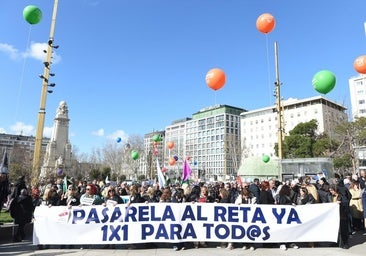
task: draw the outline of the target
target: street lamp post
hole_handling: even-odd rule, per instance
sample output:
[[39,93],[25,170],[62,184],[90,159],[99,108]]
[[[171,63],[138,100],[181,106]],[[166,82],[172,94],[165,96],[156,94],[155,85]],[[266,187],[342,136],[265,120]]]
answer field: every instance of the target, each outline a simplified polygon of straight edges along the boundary
[[52,17],[49,37],[47,50],[44,64],[44,68],[43,75],[39,75],[42,80],[42,85],[40,103],[40,108],[38,113],[38,117],[36,133],[34,150],[32,172],[32,182],[31,180],[32,185],[36,185],[39,178],[40,168],[40,158],[42,146],[43,133],[45,120],[46,109],[46,105],[47,93],[52,92],[48,90],[48,86],[53,86],[49,84],[50,70],[52,64],[51,60],[53,52],[53,48],[57,48],[53,44],[54,38],[54,34],[58,4],[58,0],[54,0],[54,4]]

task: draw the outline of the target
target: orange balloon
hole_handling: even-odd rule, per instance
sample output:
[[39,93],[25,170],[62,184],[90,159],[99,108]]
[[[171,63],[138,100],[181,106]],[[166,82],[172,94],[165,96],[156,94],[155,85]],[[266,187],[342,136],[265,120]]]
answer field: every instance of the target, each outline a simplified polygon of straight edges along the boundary
[[357,72],[362,74],[366,74],[366,55],[362,55],[355,59],[354,64],[353,63],[354,67],[354,68]]
[[257,18],[256,25],[257,29],[261,32],[266,34],[267,33],[271,32],[274,29],[275,25],[275,19],[272,15],[268,13],[264,13]]
[[175,165],[176,161],[173,157],[170,157],[168,161],[169,165],[171,165],[171,166]]
[[223,70],[222,70],[218,68],[214,68],[210,70],[209,70],[207,74],[206,75],[206,82],[209,87],[215,91],[221,89],[224,85],[226,81],[226,76]]
[[169,141],[167,144],[167,146],[170,150],[171,149],[174,147],[174,142],[173,141]]

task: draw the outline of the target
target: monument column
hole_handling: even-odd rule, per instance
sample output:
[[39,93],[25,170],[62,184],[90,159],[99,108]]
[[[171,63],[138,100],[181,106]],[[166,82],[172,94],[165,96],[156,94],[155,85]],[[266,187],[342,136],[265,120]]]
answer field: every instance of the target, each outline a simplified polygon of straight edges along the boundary
[[48,145],[47,146],[45,155],[43,165],[41,169],[41,178],[45,178],[49,176],[60,175],[67,172],[71,167],[71,145],[69,139],[69,126],[68,107],[65,101],[61,101],[56,112],[56,117],[54,118],[54,122],[52,130],[52,134]]

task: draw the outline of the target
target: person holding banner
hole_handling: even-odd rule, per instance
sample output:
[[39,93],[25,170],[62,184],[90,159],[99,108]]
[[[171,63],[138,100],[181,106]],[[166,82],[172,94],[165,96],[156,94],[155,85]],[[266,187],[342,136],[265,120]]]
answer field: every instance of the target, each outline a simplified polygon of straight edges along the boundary
[[[229,191],[226,187],[224,188],[220,188],[219,191],[219,203],[231,203],[230,200],[230,189]],[[225,248],[230,250],[234,249],[233,243],[229,242],[226,246],[226,243],[221,243],[219,247],[218,245],[217,248]]]
[[115,187],[111,186],[109,186],[107,190],[107,194],[104,198],[104,202],[103,205],[106,206],[116,206],[118,204],[123,204],[123,201],[121,197],[117,195]]
[[[286,185],[283,185],[280,190],[278,194],[279,195],[278,200],[278,204],[281,205],[297,205],[292,201],[291,196],[291,190],[290,186]],[[281,244],[280,247],[281,250],[287,250],[286,244]],[[291,243],[290,246],[292,248],[296,249],[300,248],[294,243]]]
[[139,190],[138,186],[136,184],[132,184],[134,185],[131,185],[130,190],[130,195],[129,204],[132,203],[141,203],[145,202],[144,198],[142,198],[140,193]]
[[60,205],[67,205],[70,209],[72,206],[76,206],[80,205],[80,202],[78,194],[78,190],[74,186],[70,184],[67,189],[67,190],[62,196]]
[[93,184],[88,184],[86,187],[85,193],[81,195],[80,200],[80,206],[93,205],[98,205],[102,204],[103,200],[101,198],[97,193],[98,193],[97,187]]
[[[177,188],[173,195],[172,194],[171,202],[174,203],[184,203],[185,201],[184,194],[184,190],[181,188]],[[186,248],[186,244],[185,242],[181,242],[179,243],[174,243],[173,245],[173,249],[174,251],[185,250]]]
[[[203,185],[203,186],[200,187],[200,194],[198,200],[199,203],[206,203],[210,202],[209,196],[209,192],[208,187]],[[200,241],[198,242],[194,242],[194,246],[197,250],[200,247],[206,248],[207,246],[206,242],[204,241]]]
[[[257,198],[253,195],[249,189],[244,186],[241,191],[241,195],[236,199],[235,203],[236,205],[247,204],[256,204],[257,202]],[[247,250],[248,248],[252,251],[256,250],[255,249],[254,244],[244,244],[242,248],[243,250]],[[250,186],[249,187],[250,189]]]
[[340,193],[339,188],[337,184],[331,184],[329,190],[332,196],[332,202],[337,203],[341,206],[339,208],[340,212],[340,216],[339,233],[338,243],[339,247],[343,248],[344,249],[348,249],[349,247],[348,243],[349,233],[349,222],[348,211],[349,205],[348,201],[342,197],[346,197]]

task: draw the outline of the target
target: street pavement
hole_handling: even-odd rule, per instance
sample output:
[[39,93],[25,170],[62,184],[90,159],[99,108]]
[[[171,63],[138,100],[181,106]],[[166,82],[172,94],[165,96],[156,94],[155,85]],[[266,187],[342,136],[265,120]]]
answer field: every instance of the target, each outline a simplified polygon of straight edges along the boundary
[[249,250],[243,250],[239,244],[234,244],[235,247],[232,251],[225,248],[217,248],[215,243],[209,243],[207,248],[194,249],[193,246],[185,248],[187,250],[174,251],[171,244],[136,244],[133,249],[126,245],[116,245],[116,249],[103,249],[103,245],[84,246],[82,250],[80,245],[75,245],[71,248],[62,248],[58,245],[52,245],[39,251],[37,246],[32,244],[32,240],[27,240],[17,243],[4,242],[0,241],[0,255],[6,255],[10,256],[14,255],[31,256],[29,255],[50,256],[60,255],[67,256],[82,256],[86,255],[91,256],[106,256],[111,255],[134,256],[148,255],[168,256],[174,255],[199,256],[205,255],[216,256],[221,256],[224,254],[228,256],[237,256],[248,255],[252,256],[261,255],[280,255],[289,256],[293,255],[300,256],[349,256],[353,255],[366,256],[366,236],[360,231],[351,237],[349,241],[350,245],[350,249],[344,249],[327,245],[316,245],[313,249],[306,244],[301,244],[299,249],[288,248],[286,251],[280,250],[279,247],[269,248],[258,248],[253,251]]

